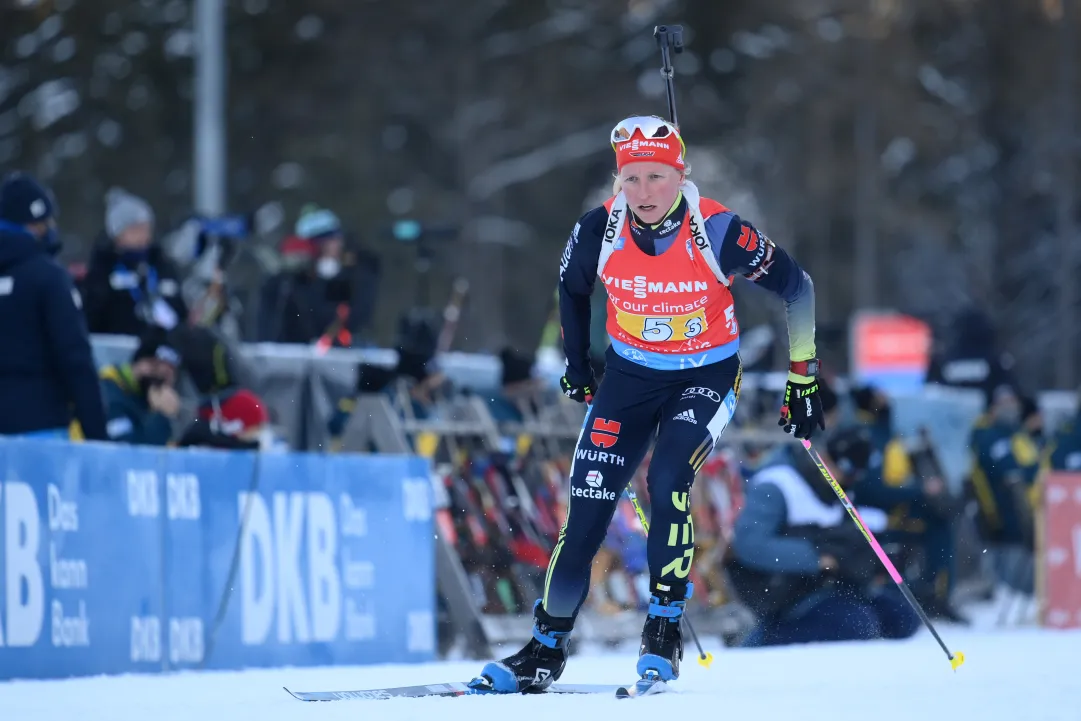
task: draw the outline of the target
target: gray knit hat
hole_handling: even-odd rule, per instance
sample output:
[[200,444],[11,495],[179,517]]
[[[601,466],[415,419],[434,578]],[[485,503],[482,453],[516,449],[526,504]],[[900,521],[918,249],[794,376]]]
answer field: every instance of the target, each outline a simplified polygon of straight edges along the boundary
[[106,195],[106,205],[105,224],[107,233],[111,238],[115,238],[130,226],[142,223],[154,224],[154,214],[149,204],[144,200],[120,188],[111,188]]

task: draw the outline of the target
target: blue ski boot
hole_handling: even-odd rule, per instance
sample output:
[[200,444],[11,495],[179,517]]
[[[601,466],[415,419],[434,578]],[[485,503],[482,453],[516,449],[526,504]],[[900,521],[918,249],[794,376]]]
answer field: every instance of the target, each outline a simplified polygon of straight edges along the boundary
[[482,670],[481,674],[470,682],[470,687],[480,693],[539,693],[545,690],[561,676],[566,664],[573,619],[552,617],[544,611],[542,603],[539,599],[534,606],[534,624],[531,639],[522,650],[497,662],[488,663]]
[[657,681],[669,682],[679,677],[679,665],[683,655],[682,620],[686,605],[692,590],[691,584],[686,583],[668,584],[652,576],[650,583],[651,598],[642,634],[637,671],[642,680],[637,684],[641,692]]

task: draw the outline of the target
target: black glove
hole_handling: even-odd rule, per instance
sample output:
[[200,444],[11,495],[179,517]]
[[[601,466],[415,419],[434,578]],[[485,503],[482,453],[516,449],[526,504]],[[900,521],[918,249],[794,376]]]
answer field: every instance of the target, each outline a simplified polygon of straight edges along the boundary
[[580,384],[572,383],[565,374],[560,380],[560,385],[562,393],[567,397],[579,403],[591,403],[593,398],[595,381],[592,376],[587,384]]
[[790,379],[786,383],[783,407],[779,410],[781,415],[778,424],[787,433],[792,433],[796,438],[810,440],[816,426],[825,431],[824,414],[817,380],[813,380],[809,383],[797,383]]

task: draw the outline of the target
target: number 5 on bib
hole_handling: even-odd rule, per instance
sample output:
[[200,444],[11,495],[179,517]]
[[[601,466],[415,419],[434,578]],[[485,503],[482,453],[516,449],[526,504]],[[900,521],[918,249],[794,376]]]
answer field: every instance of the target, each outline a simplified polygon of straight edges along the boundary
[[700,309],[691,314],[674,316],[644,316],[618,311],[617,320],[620,327],[634,336],[648,342],[682,341],[696,337],[708,328],[704,311]]

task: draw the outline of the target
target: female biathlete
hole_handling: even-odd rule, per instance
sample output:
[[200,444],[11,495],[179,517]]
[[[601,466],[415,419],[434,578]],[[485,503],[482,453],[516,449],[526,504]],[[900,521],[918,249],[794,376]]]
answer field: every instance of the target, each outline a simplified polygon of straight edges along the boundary
[[[782,297],[786,307],[791,361],[779,425],[799,438],[810,438],[815,427],[825,429],[818,391],[813,286],[810,278],[784,250],[720,203],[702,196],[686,177],[685,146],[676,128],[659,117],[628,117],[613,128],[611,139],[617,162],[616,196],[579,218],[568,241],[560,266],[559,305],[567,367],[560,384],[565,395],[578,402],[591,403],[572,462],[568,512],[548,567],[543,598],[535,602],[532,638],[520,652],[485,666],[473,687],[503,693],[542,691],[559,678],[565,667],[571,630],[588,591],[591,566],[620,498],[656,432],[656,443],[646,479],[652,507],[647,550],[651,597],[642,635],[637,671],[644,678],[677,679],[683,648],[681,625],[695,545],[688,496],[696,475],[733,415],[740,385],[739,329],[729,285],[738,274]],[[589,360],[590,297],[598,280],[608,294],[607,330],[611,338],[603,381],[597,389]]]

